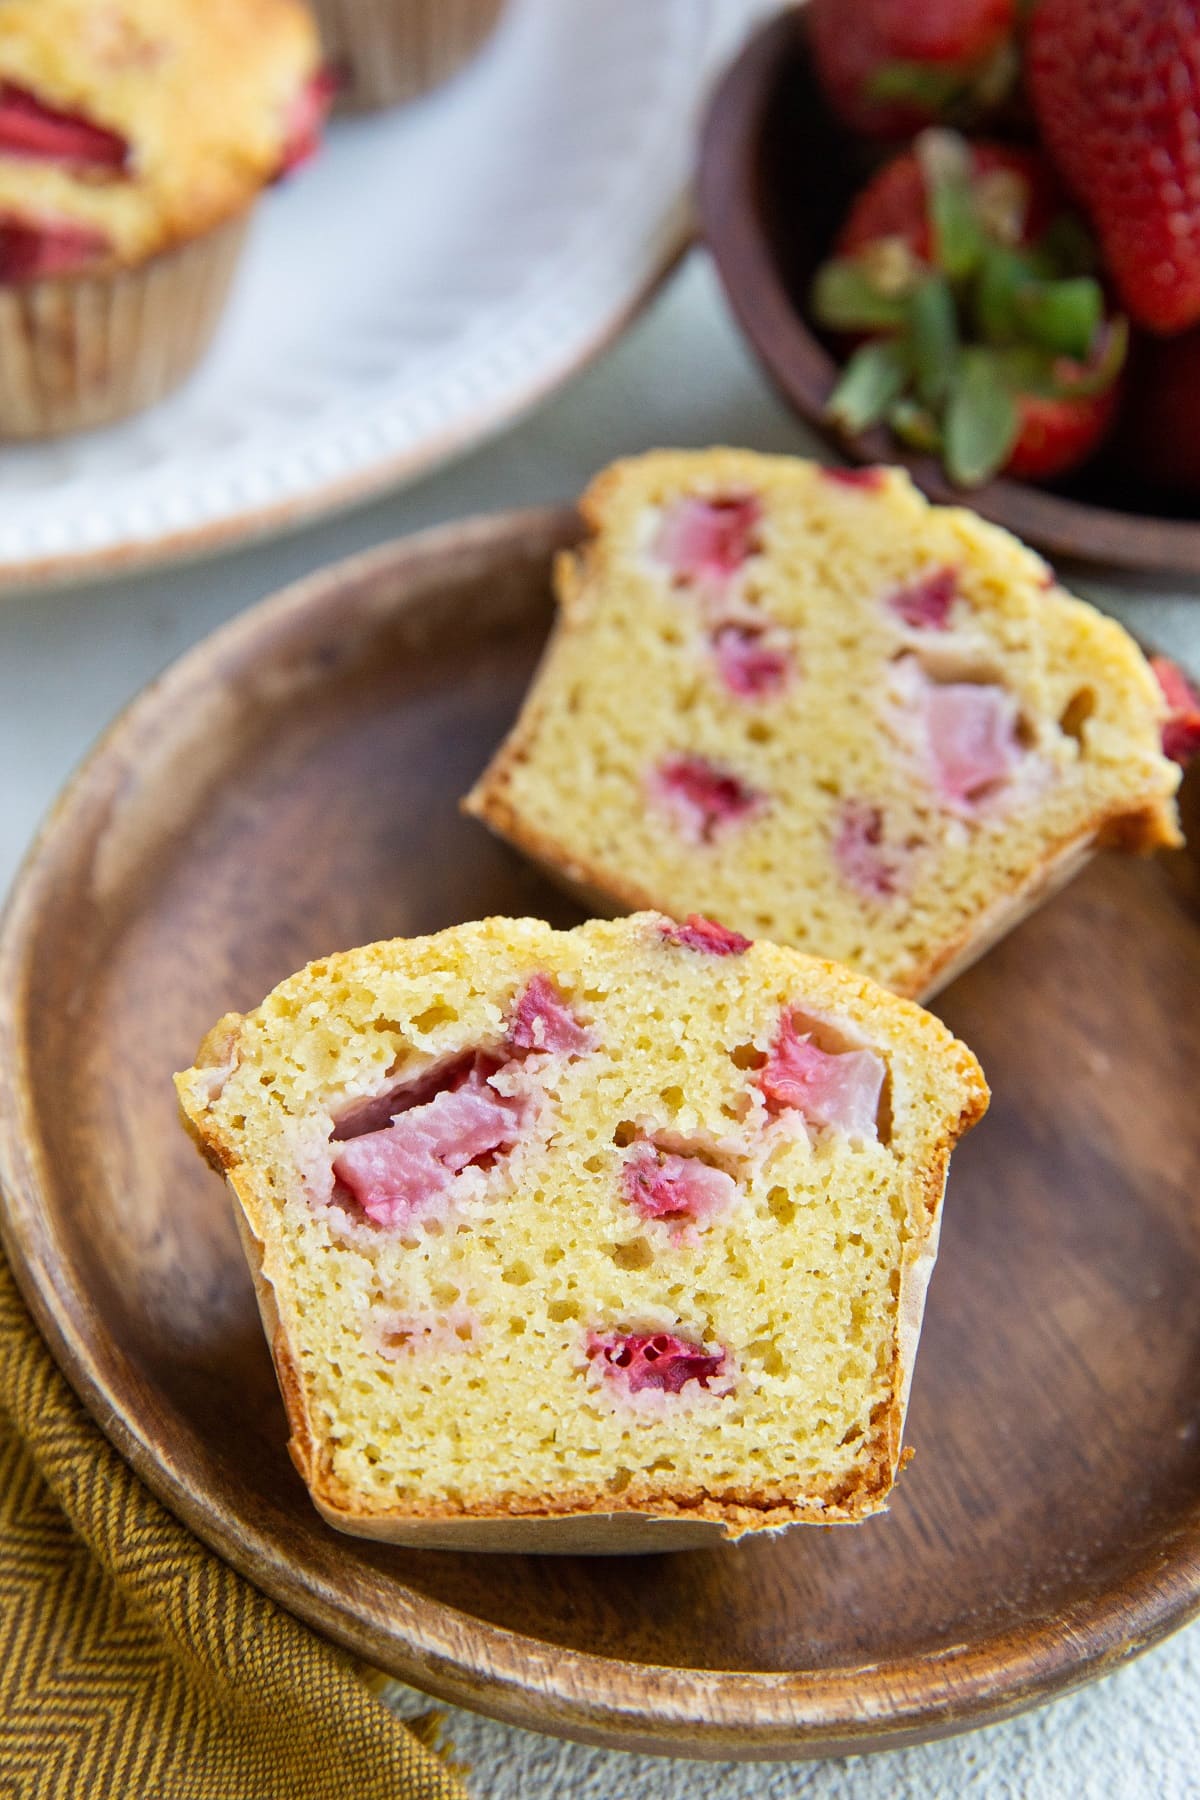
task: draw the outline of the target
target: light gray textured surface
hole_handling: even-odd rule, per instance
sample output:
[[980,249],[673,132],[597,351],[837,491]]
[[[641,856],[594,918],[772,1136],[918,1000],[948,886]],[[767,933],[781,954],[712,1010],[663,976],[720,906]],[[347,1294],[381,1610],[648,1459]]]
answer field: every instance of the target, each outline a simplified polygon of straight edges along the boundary
[[[220,623],[286,582],[322,564],[410,529],[471,512],[571,498],[597,467],[614,456],[658,444],[701,445],[720,441],[804,452],[812,442],[770,394],[727,320],[709,267],[697,256],[625,340],[535,417],[465,461],[396,497],[329,524],[204,565],[68,593],[0,601],[0,882],[6,882],[56,790],[107,721],[161,667]],[[950,1742],[860,1759],[781,1765],[707,1765],[629,1757],[569,1746],[453,1712],[446,1726],[458,1755],[470,1763],[473,1800],[897,1800],[908,1795],[996,1800],[1177,1800],[1200,1794],[1200,1628],[1198,1624],[1105,1682],[1032,1715]],[[1134,578],[1100,582],[1063,569],[1066,580],[1173,653],[1200,666],[1200,594],[1177,579]]]

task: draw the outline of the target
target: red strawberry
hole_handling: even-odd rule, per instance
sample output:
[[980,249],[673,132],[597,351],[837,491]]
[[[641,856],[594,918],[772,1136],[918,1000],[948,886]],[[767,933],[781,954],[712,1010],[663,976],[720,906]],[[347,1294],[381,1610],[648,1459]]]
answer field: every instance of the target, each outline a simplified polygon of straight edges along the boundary
[[1016,8],[1013,0],[810,0],[807,13],[811,47],[822,85],[833,107],[852,129],[872,135],[903,135],[931,122],[967,114],[975,116],[1004,97],[1017,68],[1013,42]]
[[1017,395],[1019,434],[1003,468],[1011,477],[1035,481],[1048,480],[1074,469],[1087,459],[1106,437],[1116,410],[1119,390],[1116,384],[1100,392],[1073,398],[1067,394],[1052,396],[1028,392]]
[[25,89],[11,82],[0,83],[0,154],[46,160],[121,173],[127,168],[130,146],[122,136],[89,120],[77,113],[50,108]]
[[1122,301],[1135,321],[1161,333],[1177,332],[1200,320],[1200,3],[1188,0],[1038,0],[1027,44],[1027,78],[1041,133],[1053,157],[1091,217]]
[[818,321],[858,345],[828,405],[831,419],[852,434],[883,418],[912,447],[941,453],[950,476],[963,486],[974,486],[1003,468],[1028,479],[1049,479],[1079,465],[1105,436],[1113,419],[1125,342],[1125,322],[1106,319],[1103,290],[1087,270],[1090,247],[1083,227],[1065,212],[1054,171],[1035,152],[963,140],[945,131],[929,131],[882,169],[858,197],[837,239],[835,258],[819,270],[812,305]]
[[[978,140],[970,144],[970,180],[977,200],[990,215],[999,234],[1009,243],[1021,248],[1039,239],[1063,206],[1062,189],[1050,165],[1037,152]],[[900,153],[887,162],[856,197],[837,237],[836,254],[847,257],[880,239],[899,238],[926,263],[934,260],[927,171],[921,156],[914,149]]]

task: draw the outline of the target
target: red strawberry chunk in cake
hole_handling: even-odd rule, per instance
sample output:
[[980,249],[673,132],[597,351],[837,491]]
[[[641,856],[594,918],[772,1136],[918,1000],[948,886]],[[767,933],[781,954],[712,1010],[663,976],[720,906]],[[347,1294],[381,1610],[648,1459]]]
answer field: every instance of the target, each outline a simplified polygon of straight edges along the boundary
[[884,850],[884,816],[881,808],[862,800],[853,799],[845,801],[839,811],[833,843],[834,858],[841,876],[865,898],[874,900],[890,898],[899,891],[901,884],[901,865],[895,853]]
[[98,230],[66,221],[35,221],[10,215],[0,215],[0,284],[11,284],[73,273],[106,257],[110,248],[108,237]]
[[707,1389],[709,1381],[724,1374],[727,1358],[723,1349],[711,1354],[700,1344],[664,1332],[651,1335],[631,1333],[602,1336],[593,1333],[587,1344],[588,1359],[599,1368],[604,1379],[622,1387],[631,1395],[650,1389],[677,1395],[692,1380]]
[[953,567],[946,566],[927,572],[889,594],[887,603],[893,612],[907,625],[918,630],[944,630],[948,628],[950,610],[958,596],[957,573]]
[[737,1185],[729,1174],[694,1156],[684,1156],[661,1151],[651,1142],[641,1142],[632,1147],[622,1168],[622,1190],[625,1200],[647,1219],[695,1223],[706,1222],[729,1211],[737,1198]]
[[654,770],[649,781],[650,794],[672,817],[681,834],[691,843],[709,843],[720,829],[746,819],[761,808],[764,799],[736,775],[695,754],[683,754],[667,759]]
[[790,671],[790,657],[785,649],[771,642],[763,627],[726,623],[715,630],[712,639],[718,670],[726,687],[740,698],[756,699],[774,696],[786,685]]
[[826,1052],[797,1030],[792,1013],[784,1011],[770,1055],[758,1078],[768,1111],[777,1115],[788,1110],[798,1110],[810,1124],[837,1130],[849,1136],[870,1140],[878,1137],[878,1112],[886,1070],[883,1060],[872,1050]]
[[568,1054],[582,1053],[593,1047],[594,1036],[571,1012],[557,984],[545,973],[537,973],[531,978],[520,997],[508,1028],[507,1044],[518,1052],[550,1052]]
[[1022,754],[1016,737],[1017,707],[1010,692],[997,685],[963,683],[931,684],[926,698],[925,721],[930,751],[940,792],[953,802],[969,805],[976,804],[1012,775]]
[[762,515],[760,502],[753,496],[727,496],[708,498],[686,496],[665,509],[650,551],[654,559],[667,567],[677,585],[721,586],[729,582],[759,548],[759,529]]
[[423,1103],[403,1109],[403,1094],[394,1098],[397,1115],[389,1126],[349,1138],[333,1163],[333,1174],[374,1223],[395,1228],[437,1210],[437,1201],[449,1191],[455,1174],[497,1152],[512,1150],[527,1124],[528,1102],[500,1094],[488,1082],[495,1065],[492,1059],[475,1058],[465,1073],[454,1073],[451,1082]]
[[130,145],[120,134],[93,123],[78,113],[50,108],[29,91],[13,83],[1,83],[0,88],[0,154],[66,163],[78,167],[122,173],[129,167]]
[[1165,657],[1157,656],[1149,660],[1169,708],[1169,715],[1163,726],[1162,739],[1164,754],[1185,767],[1200,751],[1200,698],[1176,665]]
[[687,916],[682,925],[666,921],[660,927],[661,935],[667,943],[719,956],[741,954],[751,948],[753,940],[702,915],[693,913]]
[[885,468],[873,465],[861,467],[849,467],[830,465],[822,465],[821,472],[824,478],[836,484],[850,488],[868,491],[880,491],[884,485],[886,478]]

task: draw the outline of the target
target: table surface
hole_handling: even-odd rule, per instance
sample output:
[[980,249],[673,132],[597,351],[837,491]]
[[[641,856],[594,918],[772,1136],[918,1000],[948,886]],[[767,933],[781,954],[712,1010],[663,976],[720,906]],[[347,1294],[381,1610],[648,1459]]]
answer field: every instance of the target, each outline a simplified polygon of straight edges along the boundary
[[[53,795],[109,719],[159,669],[235,613],[313,568],[413,529],[474,512],[571,499],[598,467],[617,455],[660,445],[740,444],[771,451],[808,452],[813,440],[773,397],[731,326],[707,260],[697,252],[620,343],[535,415],[468,458],[395,496],[324,525],[214,561],[101,586],[0,600],[0,882],[6,886]],[[939,1744],[868,1757],[811,1763],[744,1765],[677,1762],[590,1750],[451,1711],[445,1729],[458,1757],[472,1766],[471,1789],[478,1800],[894,1800],[897,1795],[1019,1797],[1023,1800],[1119,1800],[1200,1795],[1200,1623],[1107,1680],[1023,1718]],[[1200,667],[1200,589],[1173,577],[1105,577],[1064,569],[1066,582],[1184,661]],[[415,1709],[426,1703],[403,1690],[398,1704]]]

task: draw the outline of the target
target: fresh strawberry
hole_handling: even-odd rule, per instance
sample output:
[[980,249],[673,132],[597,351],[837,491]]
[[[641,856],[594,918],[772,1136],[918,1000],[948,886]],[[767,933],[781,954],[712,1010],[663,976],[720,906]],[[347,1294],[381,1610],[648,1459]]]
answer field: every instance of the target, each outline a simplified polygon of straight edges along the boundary
[[94,123],[78,113],[49,107],[28,90],[8,81],[0,84],[0,154],[66,163],[73,166],[122,173],[128,167],[129,145],[121,135]]
[[1132,320],[1160,333],[1176,332],[1200,321],[1200,5],[1197,0],[1039,0],[1030,25],[1027,50],[1027,82],[1044,142],[1094,223],[1109,271]]
[[941,454],[950,475],[962,486],[975,486],[1005,467],[1020,478],[1049,479],[1079,465],[1106,436],[1115,411],[1126,334],[1124,321],[1106,317],[1104,292],[1089,270],[1091,252],[1085,229],[1067,212],[1052,168],[1033,152],[992,144],[970,144],[946,131],[928,131],[880,171],[855,202],[837,240],[835,257],[819,270],[812,301],[817,320],[856,347],[828,406],[831,419],[852,434],[884,418],[909,446]]
[[810,0],[807,13],[810,42],[821,83],[833,107],[852,129],[870,135],[901,136],[935,121],[977,119],[1004,99],[1016,75],[1017,60],[1014,45],[1016,0]]
[[1019,424],[1018,436],[1004,466],[1005,472],[1015,478],[1036,481],[1050,480],[1081,465],[1107,436],[1117,407],[1119,390],[1116,385],[1075,398],[1065,391],[1053,396],[1031,392],[1017,394],[1016,401]]

